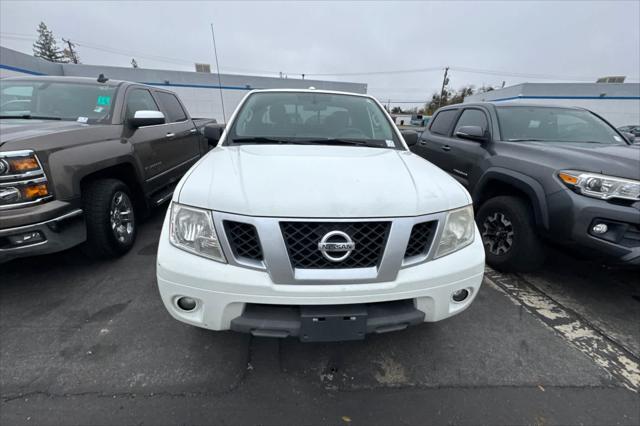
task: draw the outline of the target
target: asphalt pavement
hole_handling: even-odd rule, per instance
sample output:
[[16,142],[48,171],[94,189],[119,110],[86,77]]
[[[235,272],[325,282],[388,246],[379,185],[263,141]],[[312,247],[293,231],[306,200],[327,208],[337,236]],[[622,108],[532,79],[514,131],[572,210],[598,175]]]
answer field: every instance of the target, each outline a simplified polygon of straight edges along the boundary
[[16,260],[0,266],[0,424],[222,424],[229,425],[266,424],[392,425],[401,424],[640,424],[640,282],[637,271],[610,270],[595,263],[577,260],[554,251],[546,267],[537,274],[509,275],[489,270],[474,304],[464,313],[439,323],[424,324],[405,331],[368,337],[365,341],[322,344],[262,338],[228,332],[214,332],[185,325],[172,319],[163,307],[155,284],[155,253],[164,212],[158,212],[140,226],[138,240],[131,253],[111,261],[89,261],[79,248],[56,254]]

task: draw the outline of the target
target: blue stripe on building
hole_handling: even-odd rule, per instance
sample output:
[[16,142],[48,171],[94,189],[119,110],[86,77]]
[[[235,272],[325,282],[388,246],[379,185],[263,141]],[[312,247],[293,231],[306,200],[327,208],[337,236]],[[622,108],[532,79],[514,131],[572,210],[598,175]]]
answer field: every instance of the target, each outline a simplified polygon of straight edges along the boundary
[[30,70],[25,69],[8,65],[2,64],[0,64],[0,68],[23,73],[33,75],[38,75],[42,76],[43,75],[47,75],[47,74]]

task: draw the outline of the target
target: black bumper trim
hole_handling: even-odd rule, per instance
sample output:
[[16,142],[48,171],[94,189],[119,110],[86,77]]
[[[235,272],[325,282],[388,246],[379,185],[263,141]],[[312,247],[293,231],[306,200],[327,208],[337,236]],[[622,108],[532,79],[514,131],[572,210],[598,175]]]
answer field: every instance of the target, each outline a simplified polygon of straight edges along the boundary
[[242,315],[231,321],[231,330],[263,337],[297,337],[304,341],[333,341],[362,339],[364,335],[345,336],[342,330],[327,328],[318,335],[313,337],[301,335],[304,321],[311,315],[316,314],[327,317],[339,317],[352,316],[364,321],[366,334],[379,333],[401,330],[424,321],[425,314],[415,308],[413,300],[402,300],[398,301],[364,304],[342,305],[323,305],[301,306],[247,304]]
[[580,195],[568,190],[563,190],[549,196],[547,202],[550,209],[550,231],[545,236],[550,240],[574,249],[588,256],[609,264],[620,264],[637,265],[640,257],[640,246],[626,245],[606,240],[590,234],[590,230],[595,221],[615,222],[636,226],[640,225],[640,201],[630,205],[620,205],[601,200]]
[[31,232],[37,231],[44,235],[45,240],[34,244],[15,247],[10,247],[0,248],[0,263],[14,258],[42,254],[51,253],[64,250],[74,246],[86,240],[86,229],[83,218],[83,212],[80,208],[72,211],[55,218],[42,222],[10,228],[0,229],[0,240],[6,237]]

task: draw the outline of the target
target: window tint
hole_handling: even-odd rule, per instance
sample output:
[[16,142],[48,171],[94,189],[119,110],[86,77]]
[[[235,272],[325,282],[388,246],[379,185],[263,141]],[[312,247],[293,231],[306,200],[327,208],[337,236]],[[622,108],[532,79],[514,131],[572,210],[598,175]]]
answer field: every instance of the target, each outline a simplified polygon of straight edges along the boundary
[[623,139],[607,123],[588,111],[550,107],[505,107],[497,107],[498,118],[503,140],[518,142],[519,141],[583,142],[627,145]]
[[168,93],[162,92],[156,92],[159,101],[168,114],[168,122],[177,122],[186,120],[187,116],[184,110],[178,100],[174,95]]
[[5,80],[0,82],[0,116],[13,115],[23,115],[42,116],[76,121],[80,118],[83,123],[95,123],[109,120],[112,100],[115,94],[115,87],[108,84],[98,84],[72,83],[53,81],[17,81]]
[[477,126],[481,127],[483,131],[487,131],[488,125],[485,114],[481,110],[475,109],[465,109],[461,115],[456,125],[454,135],[460,127],[467,126]]
[[451,110],[440,111],[432,121],[430,129],[431,132],[436,134],[443,135],[447,135],[452,123],[458,112],[458,110],[453,109]]
[[134,118],[133,117],[136,111],[144,110],[159,111],[158,107],[153,98],[148,90],[142,89],[133,89],[128,95],[126,105],[126,119]]

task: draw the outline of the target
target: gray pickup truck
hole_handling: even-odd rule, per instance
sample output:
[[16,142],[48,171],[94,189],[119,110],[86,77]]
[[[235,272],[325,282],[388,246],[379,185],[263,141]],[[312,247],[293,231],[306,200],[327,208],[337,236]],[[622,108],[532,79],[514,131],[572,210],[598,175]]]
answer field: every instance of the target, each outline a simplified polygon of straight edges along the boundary
[[135,242],[137,222],[153,208],[170,199],[174,186],[186,171],[208,151],[208,145],[199,128],[207,122],[192,120],[178,97],[170,91],[129,82],[110,80],[101,75],[98,79],[62,77],[38,77],[8,78],[0,81],[0,263],[16,257],[60,251],[84,242],[86,246],[85,252],[93,257],[113,257],[127,252]]

